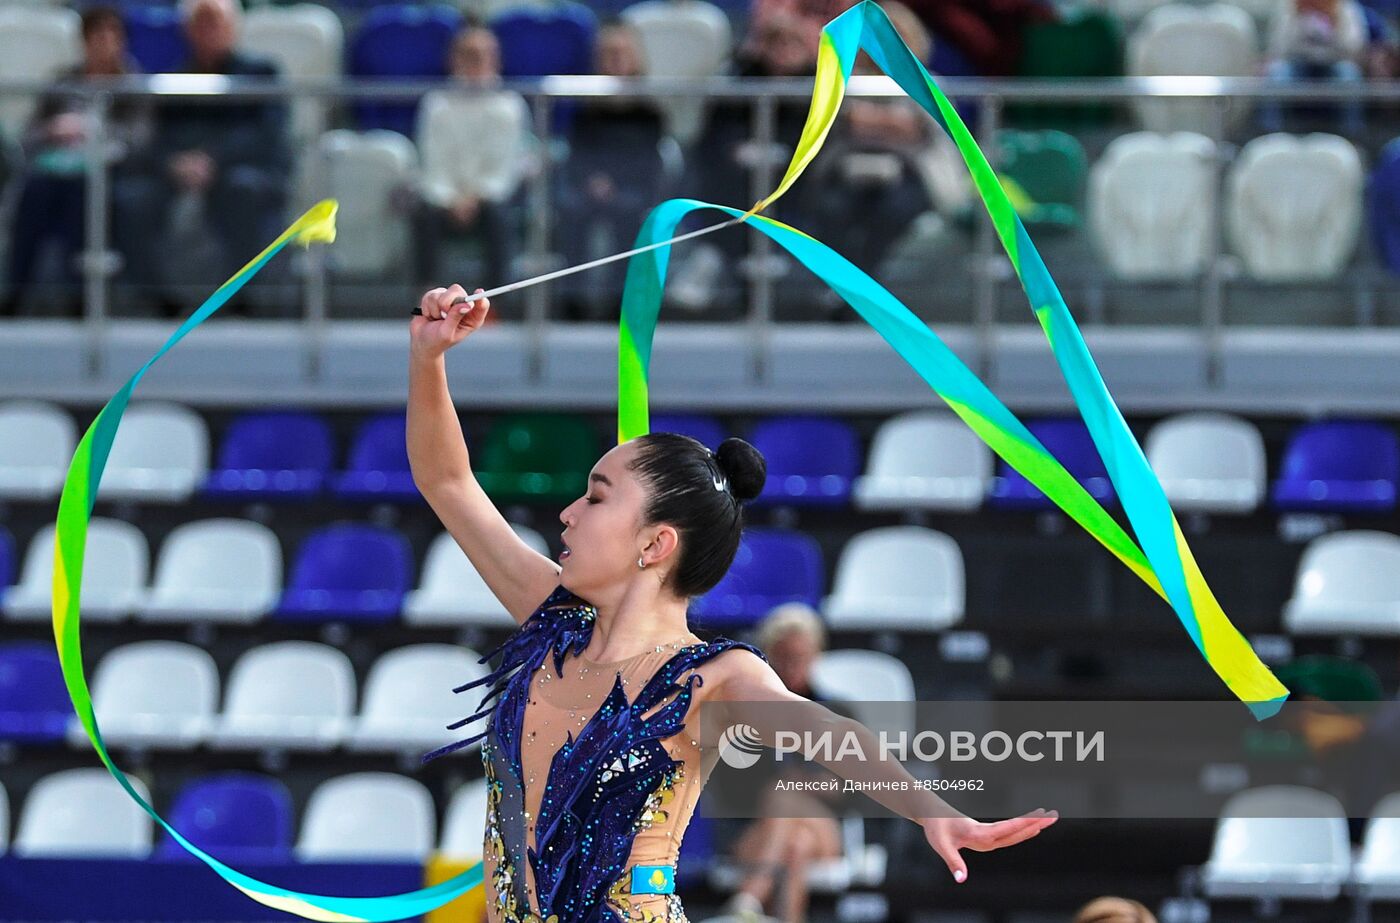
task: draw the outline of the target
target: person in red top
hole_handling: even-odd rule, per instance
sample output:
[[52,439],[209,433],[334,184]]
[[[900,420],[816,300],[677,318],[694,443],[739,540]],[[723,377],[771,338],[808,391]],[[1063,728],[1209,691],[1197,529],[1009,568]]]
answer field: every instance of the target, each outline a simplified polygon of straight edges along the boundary
[[904,0],[905,4],[940,38],[957,47],[982,76],[1015,76],[1022,53],[1024,29],[1031,23],[1054,18],[1054,8],[1044,0]]

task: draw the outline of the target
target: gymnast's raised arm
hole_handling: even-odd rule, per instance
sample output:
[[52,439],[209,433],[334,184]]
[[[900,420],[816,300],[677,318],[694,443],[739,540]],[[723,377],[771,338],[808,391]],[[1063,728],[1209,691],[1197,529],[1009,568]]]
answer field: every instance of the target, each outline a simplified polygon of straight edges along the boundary
[[407,410],[407,446],[414,483],[496,597],[518,623],[523,622],[558,585],[560,566],[527,545],[514,531],[484,491],[472,471],[463,433],[447,384],[444,354],[482,326],[490,307],[489,298],[453,306],[452,301],[467,294],[460,285],[426,291],[420,302],[421,316],[413,316],[410,327],[409,392]]

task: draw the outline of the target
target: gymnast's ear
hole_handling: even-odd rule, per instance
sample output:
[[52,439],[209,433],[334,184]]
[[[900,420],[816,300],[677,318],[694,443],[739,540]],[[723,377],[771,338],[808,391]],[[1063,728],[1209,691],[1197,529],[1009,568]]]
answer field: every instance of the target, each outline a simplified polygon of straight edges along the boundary
[[678,561],[679,535],[674,526],[666,523],[657,523],[643,530],[643,538],[650,532],[650,537],[641,552],[648,566],[664,562],[673,562]]

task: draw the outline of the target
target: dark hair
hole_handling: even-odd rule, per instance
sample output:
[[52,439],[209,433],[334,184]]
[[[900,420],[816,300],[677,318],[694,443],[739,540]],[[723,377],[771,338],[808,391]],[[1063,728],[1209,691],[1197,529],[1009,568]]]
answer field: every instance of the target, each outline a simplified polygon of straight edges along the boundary
[[686,597],[703,594],[719,582],[731,565],[738,548],[742,527],[742,504],[760,494],[766,479],[766,464],[760,452],[747,441],[733,437],[724,440],[715,453],[688,435],[660,432],[637,437],[638,451],[630,466],[650,493],[642,514],[644,525],[665,522],[675,526],[681,537],[678,563],[668,578],[676,595]]
[[124,32],[125,24],[119,11],[114,6],[90,6],[81,13],[81,37],[86,39],[99,28],[110,26],[115,26]]

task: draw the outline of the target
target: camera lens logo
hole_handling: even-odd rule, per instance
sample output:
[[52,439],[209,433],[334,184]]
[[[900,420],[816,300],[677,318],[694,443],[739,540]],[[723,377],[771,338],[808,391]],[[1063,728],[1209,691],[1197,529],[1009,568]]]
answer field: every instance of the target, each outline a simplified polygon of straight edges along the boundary
[[727,765],[737,769],[752,767],[759,759],[763,746],[760,735],[754,727],[744,724],[736,724],[728,727],[722,734],[719,741],[720,756]]

